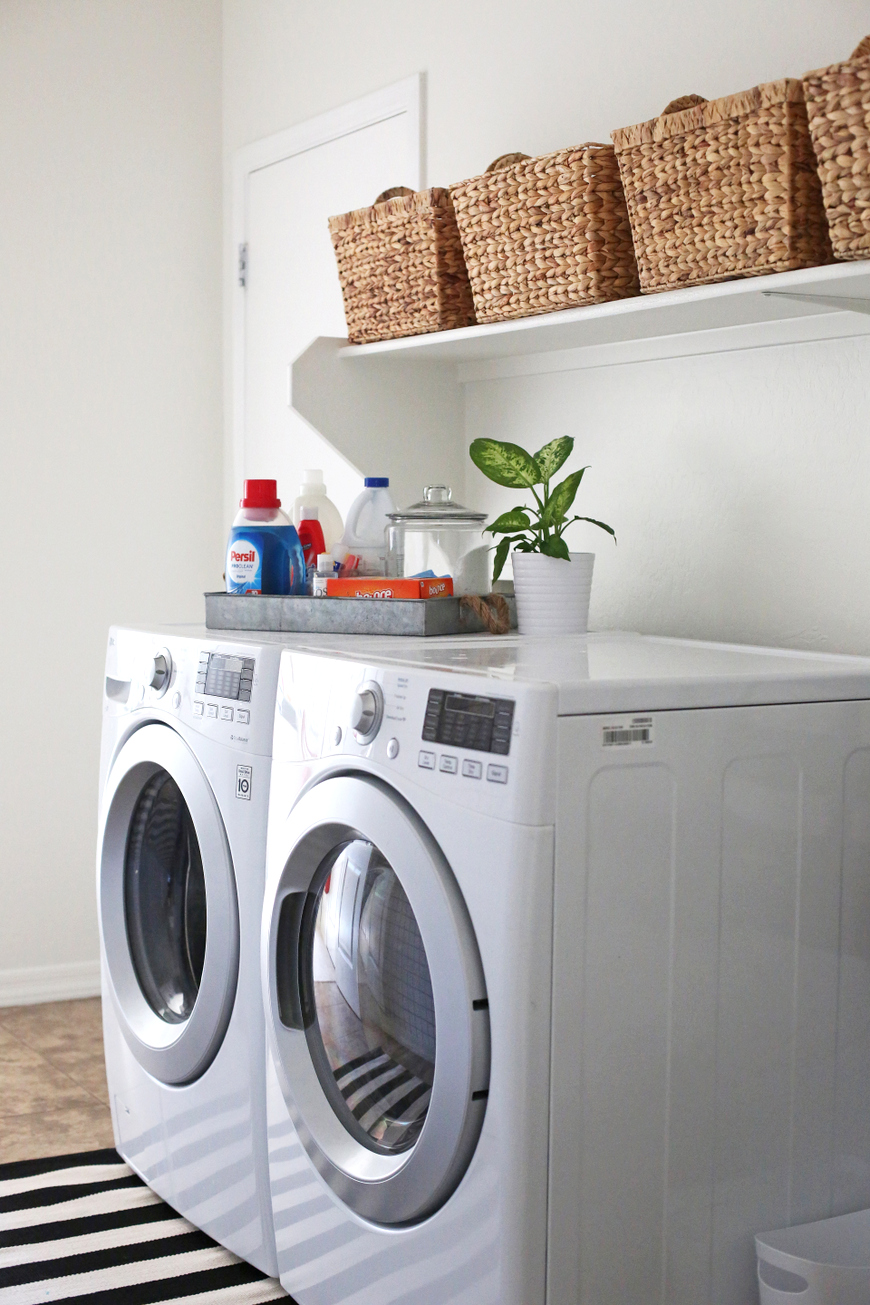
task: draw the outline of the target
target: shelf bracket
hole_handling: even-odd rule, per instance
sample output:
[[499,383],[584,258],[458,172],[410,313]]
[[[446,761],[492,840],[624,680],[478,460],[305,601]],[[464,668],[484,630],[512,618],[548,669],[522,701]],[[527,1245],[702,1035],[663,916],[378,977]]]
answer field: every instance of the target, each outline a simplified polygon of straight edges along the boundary
[[845,296],[808,294],[780,291],[766,290],[761,292],[763,296],[803,302],[831,308],[840,311],[851,311],[870,316],[870,299]]

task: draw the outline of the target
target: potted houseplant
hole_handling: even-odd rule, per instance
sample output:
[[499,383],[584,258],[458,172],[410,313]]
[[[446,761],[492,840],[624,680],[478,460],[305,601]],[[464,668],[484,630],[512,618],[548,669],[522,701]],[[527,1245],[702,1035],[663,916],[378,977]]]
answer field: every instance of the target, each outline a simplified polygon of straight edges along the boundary
[[523,504],[503,513],[486,530],[501,537],[495,549],[493,580],[498,580],[509,552],[513,549],[513,568],[520,634],[586,633],[594,556],[590,553],[570,553],[564,535],[566,528],[575,521],[587,521],[615,537],[614,529],[602,521],[570,513],[586,467],[572,473],[550,489],[551,480],[573,451],[574,438],[565,436],[551,441],[533,455],[514,443],[482,438],[474,440],[469,448],[472,461],[492,481],[505,487],[529,490],[534,498],[534,506]]

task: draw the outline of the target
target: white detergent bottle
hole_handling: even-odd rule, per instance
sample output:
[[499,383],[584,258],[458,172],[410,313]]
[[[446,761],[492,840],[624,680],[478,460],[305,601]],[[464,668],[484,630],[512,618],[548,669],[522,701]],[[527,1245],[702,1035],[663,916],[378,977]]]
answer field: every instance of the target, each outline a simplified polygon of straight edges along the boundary
[[316,515],[324,535],[325,548],[328,553],[342,536],[343,524],[341,516],[337,508],[327,496],[322,469],[310,469],[303,472],[303,482],[299,488],[299,496],[295,499],[292,514],[293,523],[298,528],[304,517],[312,515],[303,509],[317,508]]
[[359,557],[358,575],[386,575],[386,546],[385,531],[389,523],[387,515],[396,511],[389,489],[389,479],[385,477],[365,477],[365,489],[356,498],[349,509],[344,532],[336,551],[342,559],[349,554]]

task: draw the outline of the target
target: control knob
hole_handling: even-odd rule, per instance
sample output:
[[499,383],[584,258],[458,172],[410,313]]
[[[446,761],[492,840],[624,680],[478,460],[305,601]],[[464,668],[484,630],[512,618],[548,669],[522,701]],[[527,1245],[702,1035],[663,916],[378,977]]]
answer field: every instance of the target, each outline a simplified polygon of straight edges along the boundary
[[172,659],[167,649],[156,653],[151,660],[150,670],[147,676],[148,685],[159,695],[165,693],[170,681],[172,669]]
[[356,694],[351,711],[351,724],[356,740],[361,743],[368,743],[376,736],[381,724],[383,713],[383,696],[379,685],[373,682],[369,682],[361,687]]

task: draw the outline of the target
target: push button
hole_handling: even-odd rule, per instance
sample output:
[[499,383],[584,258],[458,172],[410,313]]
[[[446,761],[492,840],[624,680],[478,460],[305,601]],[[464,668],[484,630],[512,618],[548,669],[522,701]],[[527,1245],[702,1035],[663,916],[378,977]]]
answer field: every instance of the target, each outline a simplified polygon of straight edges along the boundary
[[418,755],[418,767],[430,770],[435,770],[436,757],[434,752],[421,750]]
[[506,784],[508,780],[508,767],[506,766],[491,764],[487,766],[487,772],[486,777],[489,782],[501,784]]
[[441,755],[440,764],[439,768],[441,772],[452,774],[456,774],[458,769],[458,760],[455,756]]
[[477,761],[466,759],[462,765],[462,776],[476,779],[480,779],[482,775],[482,764]]
[[220,710],[220,719],[226,721],[233,721],[233,708],[224,706]]
[[211,703],[207,704],[206,713],[208,718],[213,719],[217,719],[218,715],[218,708],[217,704]]
[[386,750],[388,759],[393,760],[398,756],[400,749],[399,741],[396,737],[389,739]]
[[240,724],[249,724],[250,720],[250,711],[242,709],[237,709],[236,714],[236,721]]
[[193,705],[193,715],[196,717],[203,717],[204,705],[202,701],[195,701]]

